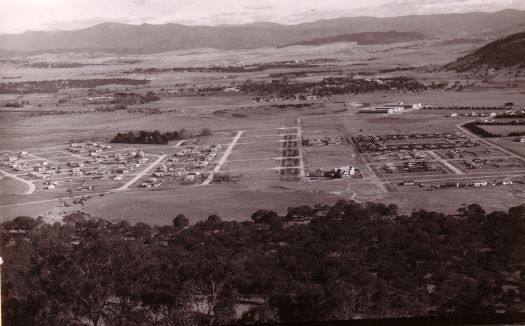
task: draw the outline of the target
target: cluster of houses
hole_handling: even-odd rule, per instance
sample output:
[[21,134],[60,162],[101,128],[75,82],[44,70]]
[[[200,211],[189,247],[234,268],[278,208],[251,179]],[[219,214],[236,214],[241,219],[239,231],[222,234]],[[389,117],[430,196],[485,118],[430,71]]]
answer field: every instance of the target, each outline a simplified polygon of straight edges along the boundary
[[160,183],[168,178],[180,179],[183,184],[192,184],[207,177],[210,172],[200,170],[207,168],[212,160],[217,154],[220,149],[220,145],[208,145],[206,146],[193,146],[187,147],[166,160],[164,164],[160,165],[149,179],[139,185],[142,187],[154,187],[160,185]]
[[[494,160],[482,158],[475,158],[471,160],[463,160],[462,162],[464,166],[468,169],[476,169],[489,166],[498,168],[501,167],[520,167],[520,164],[512,161],[507,161],[504,159],[498,159]],[[502,166],[501,162],[507,162],[508,164]]]
[[[79,176],[99,173],[96,169],[91,169],[87,171],[83,171],[84,163],[71,162],[61,165],[56,164],[46,160],[25,160],[28,154],[27,152],[22,151],[17,155],[4,155],[4,160],[1,165],[7,167],[17,172],[27,173],[26,175],[32,178],[39,179],[48,179],[59,176]],[[53,189],[56,184],[49,184],[46,189]]]
[[139,73],[116,73],[112,74],[107,74],[106,76],[107,78],[118,79],[124,79],[143,80],[150,80],[154,79],[150,76],[145,74]]
[[392,163],[387,163],[382,166],[381,170],[387,173],[406,173],[429,172],[434,172],[438,170],[435,164],[429,161],[408,161],[410,162],[405,162],[401,165]]
[[326,136],[328,137],[320,138],[306,138],[302,140],[303,146],[330,146],[339,145],[343,143],[343,139],[341,137],[337,136],[332,137],[330,136]]
[[[148,162],[145,151],[140,150],[119,151],[111,153],[105,152],[112,148],[111,146],[101,143],[89,142],[84,144],[73,143],[66,149],[72,153],[89,155],[90,159],[84,162],[88,164],[97,163],[107,166],[115,166],[112,168],[104,168],[101,172],[101,178],[111,178],[114,180],[118,181],[123,179],[122,175],[127,174],[144,164]],[[81,169],[84,167],[84,163],[76,162],[71,162],[68,165],[78,170],[79,175],[86,173]]]
[[[513,181],[509,180],[495,181],[475,180],[477,181],[465,182],[449,182],[441,184],[425,183],[418,183],[418,186],[422,188],[432,188],[436,189],[453,188],[476,187],[498,186],[507,185],[512,185]],[[407,186],[412,186],[416,184],[413,180],[407,180],[400,183],[400,185]]]
[[374,107],[370,108],[365,108],[358,111],[358,113],[362,113],[383,114],[390,114],[402,112],[406,110],[418,110],[422,108],[422,103],[409,104],[405,104],[402,102],[397,102],[395,103],[387,103],[381,106]]
[[0,164],[3,166],[12,169],[17,172],[26,171],[30,170],[31,168],[28,164],[22,161],[28,154],[26,151],[21,151],[18,153],[9,153],[3,154],[2,159],[3,157],[3,162]]
[[92,142],[88,142],[86,143],[72,143],[66,150],[72,153],[78,154],[85,153],[92,157],[96,157],[99,155],[96,153],[100,153],[106,150],[113,148],[109,145],[104,144],[102,143]]
[[[389,151],[410,150],[444,149],[451,149],[467,147],[474,147],[479,145],[476,142],[469,138],[456,133],[436,133],[432,134],[385,135],[375,136],[365,136],[361,135],[352,137],[352,140],[360,153],[367,152]],[[401,140],[402,142],[388,143],[384,143],[391,140]],[[430,140],[427,142],[420,142],[426,139]]]
[[[397,151],[389,153],[385,153],[375,154],[378,156],[374,159],[377,161],[385,161],[386,159],[383,155],[383,154],[387,154],[394,158],[398,160],[403,160],[420,159],[424,159],[425,157],[421,152],[414,150],[410,151],[400,150],[402,151]],[[376,155],[371,155],[372,157]]]
[[[148,162],[146,155],[142,150],[109,151],[112,147],[104,143],[89,142],[85,143],[73,143],[64,149],[72,154],[69,159],[63,158],[56,162],[50,160],[35,158],[28,159],[29,152],[22,151],[17,154],[4,154],[1,165],[5,166],[30,178],[51,181],[42,183],[42,189],[54,189],[59,184],[52,180],[57,178],[82,177],[94,179],[112,179],[118,181],[123,179],[123,175],[129,173],[143,164]],[[88,186],[78,190],[91,190]]]
[[481,113],[472,111],[474,112],[469,112],[461,113],[459,114],[454,112],[446,115],[448,117],[456,117],[460,116],[465,117],[495,117],[498,115],[494,112],[489,113],[481,112]]
[[353,166],[347,165],[349,166],[344,166],[339,168],[335,168],[326,171],[321,168],[319,168],[313,172],[310,172],[308,175],[309,177],[322,178],[341,179],[346,178],[350,178],[356,174],[356,170]]
[[255,103],[268,102],[291,101],[304,101],[323,100],[325,101],[329,99],[325,96],[309,95],[305,95],[299,94],[301,95],[290,95],[283,97],[275,97],[271,95],[267,97],[257,97],[253,99],[254,104]]
[[83,103],[88,104],[107,104],[116,101],[116,98],[113,96],[94,96],[92,97],[87,97],[83,99]]

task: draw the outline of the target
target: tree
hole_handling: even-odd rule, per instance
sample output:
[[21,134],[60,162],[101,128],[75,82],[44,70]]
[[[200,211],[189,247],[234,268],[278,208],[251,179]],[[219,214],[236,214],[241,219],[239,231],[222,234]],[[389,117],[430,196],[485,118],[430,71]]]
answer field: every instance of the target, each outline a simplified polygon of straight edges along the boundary
[[214,214],[207,217],[206,223],[212,226],[217,226],[221,224],[222,222],[221,218],[217,215]]
[[178,214],[173,220],[173,226],[177,228],[183,228],[189,225],[189,221],[184,214]]
[[259,209],[261,210],[259,210],[252,214],[251,218],[255,223],[266,224],[270,226],[271,230],[275,231],[280,230],[284,226],[285,220],[284,218],[280,216],[275,212],[271,210]]
[[200,135],[203,136],[211,136],[212,134],[211,130],[208,128],[202,128]]

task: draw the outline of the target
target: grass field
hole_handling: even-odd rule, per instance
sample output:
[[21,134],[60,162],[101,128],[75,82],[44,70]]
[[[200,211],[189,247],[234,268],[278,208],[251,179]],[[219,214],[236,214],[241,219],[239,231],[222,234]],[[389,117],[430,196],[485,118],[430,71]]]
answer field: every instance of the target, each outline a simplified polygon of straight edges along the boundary
[[525,125],[481,125],[480,127],[485,130],[491,133],[506,136],[510,133],[519,132],[525,132]]

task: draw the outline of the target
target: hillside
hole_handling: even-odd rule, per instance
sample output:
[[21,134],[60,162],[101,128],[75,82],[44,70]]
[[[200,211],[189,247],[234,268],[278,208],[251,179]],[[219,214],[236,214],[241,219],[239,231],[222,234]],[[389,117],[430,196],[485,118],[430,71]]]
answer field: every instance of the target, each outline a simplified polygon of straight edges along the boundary
[[[350,34],[376,32],[421,33],[431,36],[456,37],[466,37],[483,34],[493,37],[501,36],[502,31],[521,29],[525,20],[525,11],[515,10],[505,10],[493,13],[481,13],[418,15],[380,18],[374,17],[357,17],[330,19],[294,25],[287,25],[263,22],[241,25],[199,26],[189,26],[178,24],[153,25],[149,24],[133,25],[114,23],[104,23],[88,28],[72,31],[60,31],[48,32],[34,31],[18,34],[0,35],[0,49],[15,51],[39,51],[78,50],[111,51],[123,53],[149,53],[197,48],[240,49],[280,46],[326,38],[335,38]],[[372,37],[372,42],[393,42],[391,40]],[[365,37],[361,42],[368,42]]]
[[421,40],[426,38],[425,34],[410,32],[402,32],[391,31],[387,32],[376,32],[354,33],[338,35],[331,37],[318,38],[286,45],[284,46],[303,45],[321,45],[340,42],[355,42],[359,45],[367,45],[386,44]]
[[512,67],[525,67],[525,33],[516,33],[505,38],[497,40],[488,44],[468,55],[459,58],[454,62],[447,65],[446,69],[460,72],[485,69],[494,69],[498,70],[503,68]]

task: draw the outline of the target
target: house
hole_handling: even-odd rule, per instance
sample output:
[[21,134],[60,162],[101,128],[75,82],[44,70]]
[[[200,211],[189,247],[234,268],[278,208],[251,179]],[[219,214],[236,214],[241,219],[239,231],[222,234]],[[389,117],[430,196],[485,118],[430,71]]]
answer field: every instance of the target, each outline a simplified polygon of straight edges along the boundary
[[475,187],[487,186],[488,184],[488,182],[486,181],[475,181],[473,184],[474,188]]
[[313,140],[308,140],[308,146],[319,146],[323,145],[323,142],[319,139],[315,139]]
[[183,179],[183,183],[193,183],[195,180],[195,175],[188,175]]
[[525,143],[525,136],[520,137],[516,138],[516,141],[521,143]]
[[355,175],[355,169],[354,167],[349,165],[350,166],[344,166],[340,168],[339,169],[344,177],[348,178],[353,175]]
[[314,173],[314,176],[317,177],[322,177],[324,176],[324,172],[322,168],[318,168]]

